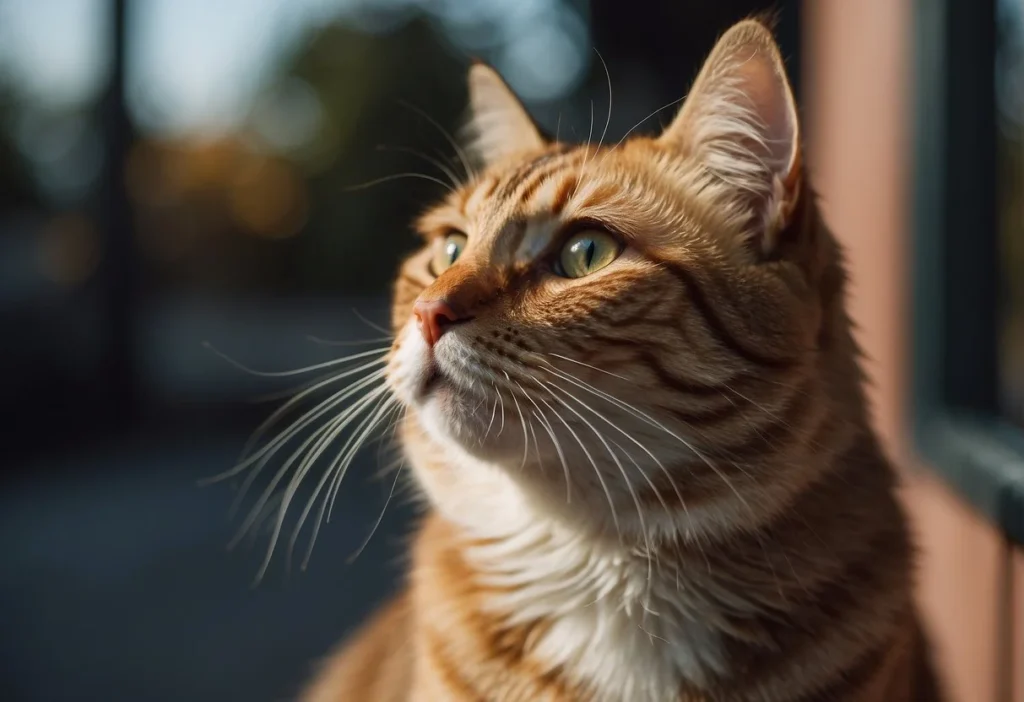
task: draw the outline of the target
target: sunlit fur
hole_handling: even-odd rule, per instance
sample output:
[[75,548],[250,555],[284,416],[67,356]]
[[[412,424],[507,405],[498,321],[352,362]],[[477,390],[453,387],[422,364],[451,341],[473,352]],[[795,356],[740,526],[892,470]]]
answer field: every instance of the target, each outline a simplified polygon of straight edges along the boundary
[[[388,384],[407,411],[400,431],[405,454],[431,507],[416,536],[406,589],[325,667],[307,700],[937,700],[912,597],[912,552],[903,515],[894,497],[895,477],[869,426],[856,350],[845,311],[842,254],[822,221],[800,164],[795,114],[774,44],[763,26],[748,21],[725,35],[674,125],[660,138],[633,138],[616,145],[545,145],[507,151],[489,144],[483,168],[416,223],[426,245],[406,261],[396,282]],[[613,263],[582,279],[560,278],[553,266],[561,246],[580,227],[601,228],[619,238],[624,251]],[[411,310],[416,300],[443,298],[465,316],[430,349]],[[467,234],[469,242],[460,258],[438,277],[430,269],[433,241],[453,230]]]

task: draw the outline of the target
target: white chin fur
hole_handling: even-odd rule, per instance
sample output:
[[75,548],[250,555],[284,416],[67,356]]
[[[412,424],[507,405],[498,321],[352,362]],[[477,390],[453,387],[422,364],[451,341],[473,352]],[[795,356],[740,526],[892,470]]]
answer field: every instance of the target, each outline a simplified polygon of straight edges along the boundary
[[[472,455],[486,460],[498,460],[516,454],[521,456],[524,439],[522,421],[512,402],[506,397],[503,402],[498,400],[493,387],[466,378],[483,375],[484,371],[471,372],[472,354],[454,332],[448,334],[438,342],[432,353],[412,319],[400,333],[398,348],[391,358],[388,377],[392,389],[403,404],[416,411],[423,427],[433,438],[443,443],[453,442]],[[434,363],[441,372],[442,380],[433,385],[427,393],[422,392],[424,385],[434,372]]]

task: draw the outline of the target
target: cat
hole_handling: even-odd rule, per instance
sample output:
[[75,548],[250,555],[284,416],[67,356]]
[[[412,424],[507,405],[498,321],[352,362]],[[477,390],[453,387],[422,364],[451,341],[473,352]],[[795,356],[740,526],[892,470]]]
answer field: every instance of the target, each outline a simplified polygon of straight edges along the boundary
[[429,506],[414,540],[407,586],[328,661],[302,697],[306,702],[467,700],[722,701],[939,701],[941,694],[912,595],[914,550],[896,494],[897,478],[870,426],[858,353],[844,305],[846,277],[841,249],[822,221],[803,165],[798,114],[779,51],[767,24],[749,18],[722,35],[675,118],[659,136],[574,146],[547,141],[497,72],[481,63],[469,69],[471,152],[483,168],[416,223],[426,243],[404,263],[394,289],[394,342],[387,360],[387,386],[406,411],[399,431],[402,448]]

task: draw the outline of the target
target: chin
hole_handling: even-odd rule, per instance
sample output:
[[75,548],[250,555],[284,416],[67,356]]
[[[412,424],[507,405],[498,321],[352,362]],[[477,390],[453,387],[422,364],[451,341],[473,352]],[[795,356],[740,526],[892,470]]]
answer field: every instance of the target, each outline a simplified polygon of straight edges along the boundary
[[435,377],[428,386],[413,403],[417,415],[424,429],[437,441],[456,444],[467,453],[477,458],[490,461],[498,461],[522,454],[523,430],[516,415],[502,417],[502,407],[496,395],[473,393],[440,375]]

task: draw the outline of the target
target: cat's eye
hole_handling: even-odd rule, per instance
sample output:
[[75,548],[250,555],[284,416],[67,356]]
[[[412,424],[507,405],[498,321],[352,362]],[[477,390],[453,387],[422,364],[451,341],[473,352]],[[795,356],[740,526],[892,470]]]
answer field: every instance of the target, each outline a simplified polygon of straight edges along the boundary
[[458,259],[465,247],[468,238],[463,234],[458,232],[451,232],[444,237],[440,237],[434,240],[433,256],[431,262],[431,269],[434,275],[439,275],[449,268]]
[[598,229],[588,229],[575,234],[566,241],[559,255],[556,271],[561,275],[568,278],[580,278],[604,268],[617,258],[621,251],[620,243],[611,235]]

